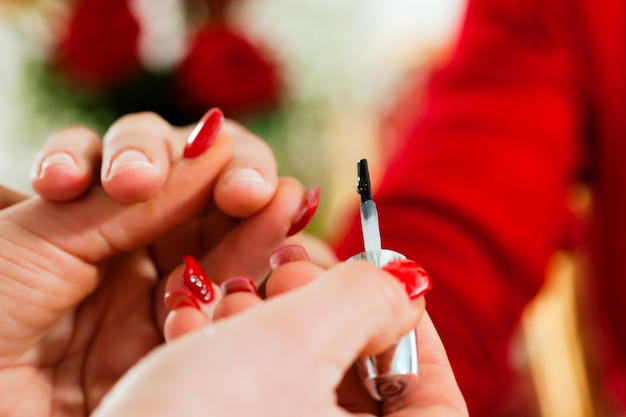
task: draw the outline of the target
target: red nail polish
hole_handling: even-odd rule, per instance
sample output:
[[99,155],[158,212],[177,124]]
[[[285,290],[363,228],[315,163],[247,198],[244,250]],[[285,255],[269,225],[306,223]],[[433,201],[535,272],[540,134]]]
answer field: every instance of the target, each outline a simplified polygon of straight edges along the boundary
[[431,281],[428,273],[422,266],[415,262],[410,260],[403,259],[389,262],[381,269],[393,275],[399,282],[403,284],[408,295],[411,300],[414,300],[423,295],[431,289]]
[[191,292],[196,299],[202,303],[207,304],[215,298],[214,288],[210,280],[199,263],[191,256],[188,255],[183,258],[185,263],[185,269],[183,273],[183,283],[187,289]]
[[180,307],[187,306],[193,307],[200,310],[200,306],[198,302],[191,292],[186,288],[177,288],[170,292],[165,293],[164,301],[169,311],[172,311]]
[[186,159],[195,158],[202,154],[205,150],[209,148],[216,138],[220,130],[224,120],[224,116],[222,112],[219,108],[213,108],[208,111],[198,123],[189,137],[183,154]]
[[240,276],[236,276],[228,279],[222,283],[220,287],[221,289],[222,295],[226,296],[227,295],[239,292],[246,292],[259,296],[258,291],[253,281],[248,277]]
[[314,186],[307,190],[304,195],[301,209],[294,219],[287,233],[287,237],[294,235],[305,228],[311,221],[319,205],[320,191],[321,191],[319,186]]
[[271,254],[269,260],[270,266],[273,271],[275,269],[279,266],[290,262],[303,260],[308,262],[310,259],[306,250],[303,246],[294,244],[291,245],[287,245],[276,250]]

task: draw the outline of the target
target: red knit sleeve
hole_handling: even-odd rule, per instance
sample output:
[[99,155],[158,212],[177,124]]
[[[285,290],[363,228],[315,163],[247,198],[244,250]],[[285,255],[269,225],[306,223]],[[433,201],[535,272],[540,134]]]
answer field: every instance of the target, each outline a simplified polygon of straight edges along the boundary
[[[506,385],[508,344],[523,307],[537,292],[543,280],[548,259],[567,237],[572,218],[566,207],[566,194],[577,173],[579,161],[579,103],[571,57],[559,34],[560,15],[548,15],[543,2],[520,0],[477,0],[470,3],[458,46],[448,65],[434,77],[421,107],[422,112],[401,150],[391,162],[375,197],[379,212],[383,247],[399,251],[424,265],[433,277],[433,290],[426,296],[428,308],[446,346],[458,380],[467,399],[471,415],[482,416],[495,403]],[[362,250],[359,221],[356,215],[346,237],[337,247],[339,257],[345,258]]]

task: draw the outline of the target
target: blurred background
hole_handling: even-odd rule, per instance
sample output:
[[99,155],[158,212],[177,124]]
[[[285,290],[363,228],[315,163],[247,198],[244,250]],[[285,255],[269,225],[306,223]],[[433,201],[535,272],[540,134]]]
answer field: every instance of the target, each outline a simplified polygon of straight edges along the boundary
[[[3,0],[0,4],[0,181],[29,193],[29,174],[34,152],[48,135],[67,124],[86,124],[101,133],[122,113],[144,110],[156,111],[175,124],[194,123],[210,106],[217,106],[269,142],[275,151],[283,174],[298,176],[306,185],[321,184],[323,192],[321,209],[310,231],[324,238],[341,226],[342,213],[358,204],[355,188],[357,159],[368,158],[374,183],[381,164],[403,126],[403,109],[418,105],[419,91],[433,69],[444,61],[456,36],[465,6],[465,0],[212,0],[105,0],[74,3],[50,0]],[[520,327],[519,340],[511,360],[520,375],[518,392],[501,416],[531,416],[570,417],[594,415],[594,391],[580,343],[574,293],[577,269],[569,254],[556,254],[547,287],[527,312]]]

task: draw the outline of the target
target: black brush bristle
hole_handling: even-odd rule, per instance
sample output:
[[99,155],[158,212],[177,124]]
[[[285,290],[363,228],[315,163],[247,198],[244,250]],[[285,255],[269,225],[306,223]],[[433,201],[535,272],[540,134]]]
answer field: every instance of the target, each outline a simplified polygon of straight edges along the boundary
[[362,158],[357,164],[357,171],[358,175],[357,182],[357,191],[361,198],[362,203],[369,200],[372,200],[372,196],[370,179],[367,160]]

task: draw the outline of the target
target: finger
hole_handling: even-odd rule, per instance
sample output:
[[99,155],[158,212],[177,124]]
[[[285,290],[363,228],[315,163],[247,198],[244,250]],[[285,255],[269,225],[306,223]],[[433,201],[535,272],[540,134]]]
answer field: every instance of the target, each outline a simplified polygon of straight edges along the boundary
[[333,266],[339,262],[336,254],[332,247],[328,243],[313,235],[305,232],[290,237],[287,241],[288,244],[294,244],[299,245],[305,248],[312,262],[321,267],[327,269]]
[[216,282],[220,282],[232,276],[240,275],[251,276],[258,284],[268,275],[269,269],[267,260],[272,251],[283,244],[286,237],[294,235],[308,224],[314,215],[319,203],[319,187],[312,187],[304,192],[300,183],[293,179],[283,178],[279,181],[279,186],[270,203],[253,216],[240,220],[214,208],[201,218],[196,219],[158,240],[150,246],[159,271],[168,271],[176,265],[184,254],[191,254],[199,258],[210,252],[207,258],[201,260]]
[[336,392],[337,398],[337,404],[347,411],[360,416],[381,416],[381,403],[373,398],[364,387],[362,372],[355,362],[350,368],[337,388]]
[[223,297],[217,305],[214,312],[213,319],[216,321],[233,316],[244,311],[249,309],[262,303],[262,302],[254,282],[248,277],[239,276],[230,278],[222,283],[220,289]]
[[74,126],[62,130],[52,135],[44,144],[41,149],[37,152],[31,174],[31,183],[34,190],[42,197],[51,201],[66,201],[76,198],[85,193],[92,183],[94,174],[98,169],[101,153],[101,145],[99,135],[86,127]]
[[8,187],[4,186],[0,184],[0,210],[18,203],[26,199],[27,196],[19,192]]
[[[218,293],[209,303],[203,303],[202,297],[194,297],[194,294],[198,295],[197,286],[193,283],[183,278],[185,274],[180,272],[181,268],[177,268],[170,276],[167,283],[165,301],[171,311],[165,320],[164,331],[165,338],[169,341],[205,326],[210,323],[239,313],[262,302],[251,278],[243,277],[233,277],[223,283],[220,287],[221,297]],[[180,291],[181,286],[186,287],[184,291]]]
[[[342,374],[352,363],[357,356],[380,353],[416,325],[424,307],[419,303],[411,303],[405,291],[394,278],[371,265],[364,262],[353,262],[348,264],[342,263],[322,274],[310,284],[281,297],[274,298],[274,304],[270,301],[268,305],[275,305],[273,312],[290,311],[276,325],[287,334],[293,334],[293,349],[301,351],[302,355],[317,358],[340,369]],[[308,335],[301,340],[299,336],[304,332]],[[308,345],[312,339],[315,343]],[[299,328],[305,323],[304,328]]]
[[241,221],[211,208],[208,213],[193,219],[189,222],[177,228],[150,245],[150,252],[157,268],[162,274],[166,274],[179,264],[183,256],[188,254],[201,259],[210,249],[219,244],[222,239],[239,224]]
[[269,298],[285,293],[310,283],[323,273],[323,269],[309,262],[309,257],[306,251],[302,246],[296,245],[288,245],[278,249],[271,254],[269,261],[272,271],[265,284],[265,295]]
[[407,417],[419,414],[425,417],[464,417],[469,415],[464,399],[457,384],[444,347],[429,316],[426,313],[417,328],[419,345],[419,365],[420,379],[415,389],[409,391],[394,402],[383,404],[384,415],[396,417]]
[[204,327],[212,322],[208,317],[196,308],[188,306],[182,306],[168,313],[167,317],[166,317],[163,329],[165,340],[170,342],[180,337]]
[[102,185],[109,195],[116,200],[125,203],[145,200],[156,193],[166,180],[173,155],[172,142],[175,137],[173,129],[167,122],[157,115],[152,113],[139,113],[125,116],[116,121],[109,129],[103,139],[104,145],[102,161],[101,177]]
[[229,135],[234,145],[234,156],[227,166],[216,184],[214,196],[216,204],[224,213],[236,217],[246,217],[256,212],[270,201],[276,190],[278,184],[277,165],[272,151],[268,144],[234,122],[230,121],[224,124],[224,132]]
[[166,281],[164,299],[164,304],[170,312],[167,316],[164,326],[164,337],[169,341],[209,324],[212,320],[213,312],[221,296],[218,289],[212,282],[200,264],[193,257],[187,256],[184,259],[185,263],[174,269]]
[[[285,239],[293,230],[294,225],[301,227],[303,221],[308,222],[317,208],[319,193],[304,192],[302,185],[298,181],[288,178],[282,178],[276,193],[268,205],[261,211],[252,216],[241,221],[238,226],[220,241],[218,245],[202,259],[203,264],[215,280],[220,283],[226,279],[233,276],[242,275],[251,277],[256,283],[260,283],[270,272],[268,260],[270,255],[274,250],[282,245]],[[212,229],[203,231],[203,235],[210,236]]]

